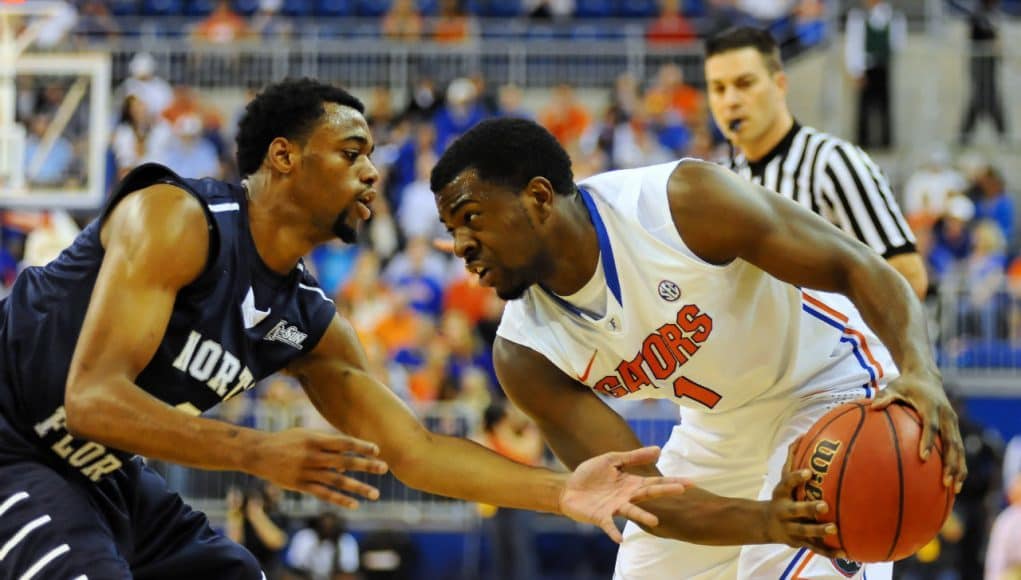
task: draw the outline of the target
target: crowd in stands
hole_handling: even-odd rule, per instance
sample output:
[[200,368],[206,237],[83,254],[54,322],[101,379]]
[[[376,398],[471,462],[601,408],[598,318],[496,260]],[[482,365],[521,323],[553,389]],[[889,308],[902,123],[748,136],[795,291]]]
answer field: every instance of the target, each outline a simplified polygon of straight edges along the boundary
[[[647,42],[656,45],[686,43],[723,26],[745,24],[770,27],[778,37],[811,46],[825,38],[826,0],[387,0],[76,0],[57,26],[74,31],[77,42],[87,43],[147,33],[170,37],[188,35],[197,43],[220,45],[263,39],[285,39],[299,36],[384,38],[397,42],[431,41],[444,44],[468,43],[483,37],[508,37],[518,32],[530,38],[564,37],[582,39],[620,38],[625,32],[620,23],[621,19],[635,24],[627,29],[643,31]],[[524,26],[508,28],[508,20]]]

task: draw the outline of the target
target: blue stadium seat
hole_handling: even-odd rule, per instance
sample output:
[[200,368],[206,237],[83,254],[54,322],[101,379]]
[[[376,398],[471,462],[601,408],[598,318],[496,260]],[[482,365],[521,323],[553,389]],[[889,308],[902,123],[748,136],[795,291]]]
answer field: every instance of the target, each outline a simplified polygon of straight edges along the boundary
[[190,16],[203,17],[208,15],[212,12],[216,5],[216,0],[188,0],[185,9],[185,13]]
[[434,16],[439,14],[439,0],[417,0],[416,4],[419,11],[422,16]]
[[548,24],[544,24],[530,23],[527,30],[526,37],[531,40],[552,40],[558,38],[558,29],[552,25]]
[[615,12],[615,4],[614,0],[576,0],[575,16],[582,18],[600,18],[613,16]]
[[701,18],[707,16],[707,10],[704,0],[683,0],[682,7],[682,12],[686,17],[693,18]]
[[281,12],[287,16],[302,17],[310,15],[312,12],[313,4],[312,0],[283,0]]
[[520,0],[488,0],[483,4],[481,15],[489,17],[513,17],[520,16],[523,12],[523,8]]
[[357,0],[357,10],[359,16],[374,17],[378,17],[384,15],[389,9],[391,5],[391,0]]
[[586,22],[576,23],[572,25],[570,34],[573,39],[580,40],[607,40],[623,38],[624,32],[620,27],[603,23],[590,21]]
[[244,16],[249,16],[253,14],[258,10],[259,4],[259,0],[233,0],[232,5],[235,11]]
[[659,12],[656,0],[620,0],[617,11],[617,14],[622,17],[633,18],[649,18],[657,16]]
[[356,9],[355,4],[355,0],[318,0],[316,8],[317,14],[321,16],[336,17],[344,17],[353,15]]
[[183,0],[143,0],[142,5],[142,14],[159,16],[168,15],[178,15],[182,13],[183,9]]
[[107,6],[112,14],[116,16],[133,15],[137,13],[139,9],[139,4],[138,0],[109,0]]

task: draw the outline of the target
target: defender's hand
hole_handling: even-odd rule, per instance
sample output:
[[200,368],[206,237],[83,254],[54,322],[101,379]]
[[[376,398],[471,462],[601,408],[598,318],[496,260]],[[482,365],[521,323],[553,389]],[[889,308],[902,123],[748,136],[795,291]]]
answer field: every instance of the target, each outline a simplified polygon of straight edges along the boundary
[[622,542],[622,536],[612,519],[614,515],[620,515],[647,527],[658,526],[658,518],[635,504],[642,501],[659,497],[682,494],[690,482],[681,478],[663,477],[643,477],[626,473],[625,469],[630,466],[652,464],[658,459],[660,451],[659,447],[646,447],[627,452],[613,452],[594,457],[582,463],[568,479],[560,500],[561,513],[577,521],[598,525],[617,543]]
[[922,436],[919,450],[920,458],[924,461],[928,459],[933,446],[936,433],[940,435],[943,445],[942,456],[944,468],[943,473],[943,484],[948,487],[953,485],[956,493],[960,492],[967,474],[963,441],[960,434],[957,416],[950,403],[942,386],[942,380],[938,373],[905,373],[880,392],[872,404],[872,409],[882,409],[897,401],[903,402],[916,410],[922,419]]
[[357,500],[342,492],[353,493],[372,500],[379,498],[378,489],[344,475],[345,471],[359,471],[378,474],[386,473],[388,467],[384,462],[374,458],[380,451],[375,444],[345,435],[326,433],[297,428],[266,435],[266,439],[252,452],[248,472],[281,487],[310,494],[323,500],[350,509],[356,509],[359,505]]

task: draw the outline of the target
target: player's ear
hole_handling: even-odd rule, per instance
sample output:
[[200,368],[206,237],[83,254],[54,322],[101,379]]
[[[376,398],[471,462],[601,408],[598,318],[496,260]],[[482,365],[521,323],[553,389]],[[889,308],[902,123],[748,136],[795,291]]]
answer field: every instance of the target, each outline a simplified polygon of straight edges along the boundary
[[539,176],[531,179],[524,190],[524,195],[526,202],[526,207],[533,213],[540,223],[546,220],[552,212],[552,206],[556,193],[552,185],[547,178]]
[[281,137],[276,137],[270,144],[267,152],[266,161],[274,171],[285,174],[290,173],[297,161],[297,152],[294,144],[285,138]]

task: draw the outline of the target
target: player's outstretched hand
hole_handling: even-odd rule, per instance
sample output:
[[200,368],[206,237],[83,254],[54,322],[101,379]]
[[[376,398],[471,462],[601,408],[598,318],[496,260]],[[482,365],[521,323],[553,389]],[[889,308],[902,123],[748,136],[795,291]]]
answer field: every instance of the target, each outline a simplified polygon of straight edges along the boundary
[[657,447],[645,447],[627,452],[613,452],[594,457],[582,463],[568,479],[560,500],[561,513],[574,520],[597,525],[618,544],[622,541],[622,537],[613,520],[613,515],[620,515],[647,527],[654,527],[658,525],[657,517],[635,504],[639,502],[663,496],[682,494],[690,482],[681,478],[663,477],[642,477],[625,472],[626,467],[653,464],[658,458],[661,450]]
[[789,446],[787,459],[780,482],[774,488],[771,501],[766,504],[766,528],[769,542],[785,544],[794,547],[807,547],[816,552],[829,558],[844,557],[844,553],[825,544],[824,540],[827,536],[836,534],[837,528],[834,523],[819,522],[817,517],[829,511],[826,502],[814,500],[806,501],[797,501],[793,499],[795,489],[807,482],[810,476],[810,471],[806,469],[792,471],[794,450],[797,445],[796,441]]
[[960,434],[957,416],[950,403],[942,386],[942,380],[938,373],[905,373],[881,391],[872,404],[873,409],[882,409],[898,400],[914,408],[922,419],[922,434],[919,452],[921,460],[927,460],[934,445],[935,437],[938,433],[942,441],[943,481],[945,486],[954,486],[955,492],[959,493],[967,474],[963,441]]
[[344,471],[359,471],[377,474],[385,473],[388,468],[385,462],[374,458],[380,451],[375,444],[345,435],[296,428],[267,434],[266,438],[258,448],[252,450],[249,473],[287,489],[303,492],[348,509],[356,509],[359,505],[357,500],[346,494],[355,494],[374,500],[380,496],[376,488],[344,475]]

